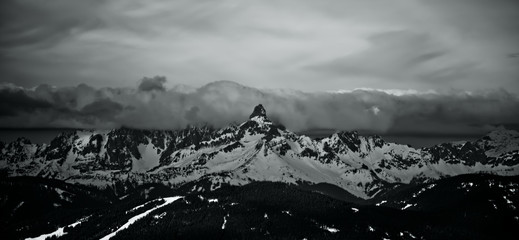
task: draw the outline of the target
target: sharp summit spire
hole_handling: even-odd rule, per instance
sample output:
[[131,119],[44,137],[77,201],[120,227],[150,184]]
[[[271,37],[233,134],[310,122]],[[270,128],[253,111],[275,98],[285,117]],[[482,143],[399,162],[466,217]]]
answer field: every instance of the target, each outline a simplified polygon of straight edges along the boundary
[[251,119],[255,117],[262,117],[267,118],[266,111],[262,104],[256,105],[252,113],[249,117],[249,119]]

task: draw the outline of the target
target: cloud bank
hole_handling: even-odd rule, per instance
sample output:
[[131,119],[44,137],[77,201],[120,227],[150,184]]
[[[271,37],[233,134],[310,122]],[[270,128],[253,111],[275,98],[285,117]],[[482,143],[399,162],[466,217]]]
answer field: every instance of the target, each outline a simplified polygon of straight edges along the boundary
[[262,104],[266,107],[267,113],[272,120],[282,124],[293,131],[302,131],[312,129],[359,130],[382,134],[415,134],[419,135],[436,134],[442,135],[481,134],[491,130],[498,125],[519,125],[519,96],[503,90],[472,92],[449,91],[445,92],[433,91],[360,89],[331,92],[307,92],[279,89],[259,89],[245,86],[229,81],[218,81],[187,91],[185,86],[168,89],[164,87],[166,80],[163,76],[142,79],[135,88],[96,88],[83,84],[73,87],[54,87],[47,85],[41,85],[34,88],[26,88],[10,84],[0,85],[0,127],[7,128],[116,128],[122,126],[147,129],[176,129],[192,125],[208,124],[217,127],[245,121],[255,105]]

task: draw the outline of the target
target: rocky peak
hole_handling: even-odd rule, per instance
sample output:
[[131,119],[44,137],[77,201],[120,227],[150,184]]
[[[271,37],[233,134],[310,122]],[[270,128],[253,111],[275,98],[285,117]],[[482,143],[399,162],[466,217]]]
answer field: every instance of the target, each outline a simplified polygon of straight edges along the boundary
[[17,146],[30,145],[31,143],[32,142],[28,139],[24,137],[20,137],[18,138],[13,142],[12,143],[12,144]]
[[251,124],[258,127],[263,129],[263,131],[268,131],[271,125],[273,125],[272,121],[268,118],[266,114],[266,110],[264,108],[261,104],[258,104],[254,109],[252,113],[249,118],[249,125]]
[[519,137],[519,132],[512,130],[507,129],[501,126],[492,131],[485,136],[488,136],[486,137],[495,141],[504,140],[508,140],[512,138],[516,138]]
[[256,117],[260,117],[267,118],[266,111],[262,105],[260,104],[256,106],[255,107],[252,113],[249,118],[250,119],[252,119]]
[[259,103],[254,109],[248,120],[239,126],[240,129],[248,131],[250,135],[259,134],[265,134],[272,133],[276,132],[278,128],[275,126],[271,120],[267,118],[266,111],[263,106]]

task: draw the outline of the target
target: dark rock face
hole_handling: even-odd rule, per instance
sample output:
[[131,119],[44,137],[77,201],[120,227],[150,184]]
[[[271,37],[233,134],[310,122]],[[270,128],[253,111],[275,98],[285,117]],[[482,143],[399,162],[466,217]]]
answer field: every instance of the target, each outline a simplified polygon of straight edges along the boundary
[[278,149],[279,153],[284,156],[287,152],[287,151],[291,149],[290,145],[285,142],[281,144]]
[[357,132],[353,131],[354,132],[340,132],[338,135],[341,141],[348,146],[348,148],[354,152],[358,152],[359,150],[360,145],[361,141],[360,142],[359,136]]
[[380,148],[384,146],[385,142],[380,136],[376,135],[372,137],[374,138],[373,139],[375,146],[376,147]]
[[72,133],[63,133],[51,141],[50,145],[46,150],[46,159],[47,161],[57,159],[61,159],[61,161],[64,161],[67,156],[68,153],[72,147],[71,142],[71,140],[75,138],[76,136]]
[[[16,163],[25,161],[29,159],[28,156],[27,151],[29,151],[25,148],[32,146],[31,141],[27,139],[22,137],[8,144],[4,144],[3,149],[0,146],[0,158],[6,159],[8,163]],[[35,154],[41,154],[41,146],[38,146]]]
[[142,131],[124,128],[108,133],[107,149],[108,149],[107,153],[110,158],[104,158],[104,160],[107,160],[100,163],[107,168],[112,170],[125,169],[131,167],[131,160],[133,155],[137,160],[141,158],[138,148],[139,144],[147,144],[148,141]]
[[89,153],[96,154],[100,153],[102,145],[103,139],[102,135],[98,134],[94,135],[92,135],[86,147],[82,150],[80,154],[85,155]]
[[432,155],[431,162],[436,163],[442,160],[452,164],[461,163],[461,162],[469,166],[474,166],[478,162],[485,164],[489,161],[488,160],[483,149],[478,148],[477,146],[469,142],[460,147],[449,143],[442,144],[428,148],[424,149]]
[[304,157],[317,158],[318,154],[314,151],[312,149],[306,148],[301,152],[301,154],[300,155]]
[[250,120],[247,121],[240,126],[241,133],[238,135],[242,135],[246,132],[252,135],[257,134],[266,134],[266,140],[269,141],[274,137],[280,135],[278,131],[279,127],[273,124],[271,120],[267,118],[266,111],[263,106],[259,103],[254,109],[250,116]]
[[223,147],[223,151],[227,153],[228,152],[232,152],[234,149],[239,148],[244,146],[239,142],[235,142],[235,143],[229,145],[224,148]]
[[265,118],[267,117],[266,112],[266,111],[262,105],[260,104],[256,106],[253,111],[249,118],[253,118],[258,116],[259,117],[265,117]]
[[[189,127],[183,130],[169,132],[171,139],[164,151],[162,153],[160,159],[160,164],[165,165],[169,164],[176,156],[172,156],[173,153],[179,149],[186,148],[192,145],[197,149],[201,147],[208,147],[208,145],[203,142],[210,140],[216,136],[217,132],[213,128],[205,126],[206,127]],[[229,141],[229,139],[222,139],[222,141]]]
[[338,158],[338,157],[335,152],[330,146],[328,142],[325,142],[323,146],[323,150],[324,152],[319,158],[321,162],[328,163],[332,162],[333,160],[337,160]]

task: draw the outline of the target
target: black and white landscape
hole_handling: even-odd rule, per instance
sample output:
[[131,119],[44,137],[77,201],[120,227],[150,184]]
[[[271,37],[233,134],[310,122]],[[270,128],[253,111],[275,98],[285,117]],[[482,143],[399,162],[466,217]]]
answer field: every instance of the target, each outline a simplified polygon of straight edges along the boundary
[[519,5],[513,1],[467,0],[443,1],[404,0],[394,1],[233,1],[137,1],[7,0],[0,5],[0,239],[432,239],[516,239],[519,234],[519,41]]
[[123,239],[138,238],[214,238],[301,238],[424,239],[468,238],[477,239],[513,237],[519,223],[519,177],[519,131],[498,129],[474,141],[449,143],[418,149],[405,145],[386,142],[379,136],[361,136],[356,132],[341,131],[319,140],[294,133],[271,121],[262,105],[257,105],[247,121],[220,129],[205,126],[174,130],[143,130],[124,128],[109,130],[81,130],[64,133],[53,139],[50,144],[31,144],[29,140],[22,138],[8,144],[2,144],[2,200],[3,230],[13,238],[41,236],[94,239],[106,236]]

